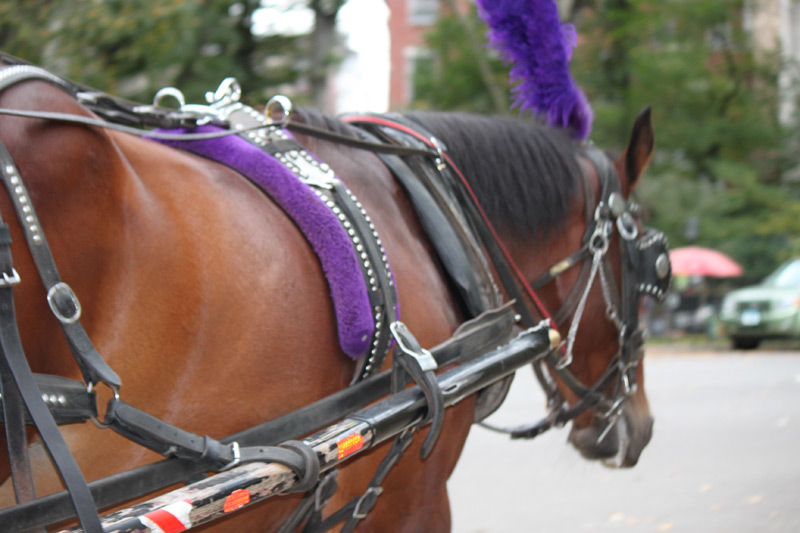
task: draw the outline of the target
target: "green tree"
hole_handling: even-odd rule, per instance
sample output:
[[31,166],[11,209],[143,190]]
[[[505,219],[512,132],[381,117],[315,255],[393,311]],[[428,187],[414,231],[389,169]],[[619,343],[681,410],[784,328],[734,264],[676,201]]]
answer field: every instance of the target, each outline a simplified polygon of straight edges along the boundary
[[[674,248],[693,242],[725,251],[742,263],[750,279],[760,278],[788,256],[800,254],[800,198],[795,186],[782,180],[787,171],[800,165],[800,156],[777,119],[777,77],[781,65],[777,54],[759,53],[743,25],[744,0],[695,0],[691,2],[644,0],[581,0],[562,6],[578,29],[579,43],[570,68],[592,104],[595,115],[592,138],[601,146],[622,150],[637,112],[649,104],[653,109],[657,150],[650,169],[638,192],[651,224],[666,231]],[[455,17],[443,17],[428,36],[430,63],[415,76],[416,106],[481,111],[491,111],[485,80],[478,75],[472,50]],[[507,87],[507,68],[492,57],[494,83]],[[688,219],[699,221],[696,238],[685,233]]]
[[223,77],[234,76],[243,85],[245,97],[254,103],[262,103],[279,89],[302,101],[307,101],[309,96],[287,85],[308,74],[310,62],[302,60],[310,56],[312,46],[310,35],[258,35],[253,32],[253,15],[262,5],[261,0],[144,0],[136,3],[120,0],[58,2],[54,0],[35,0],[28,2],[0,0],[0,49],[46,68],[56,73],[110,93],[145,102],[150,101],[157,90],[170,85],[180,88],[189,102],[204,103],[204,92],[215,89]]
[[777,120],[777,76],[781,66],[777,54],[759,53],[743,23],[744,1],[703,0],[691,2],[657,2],[649,0],[605,0],[579,12],[577,21],[582,40],[574,59],[574,71],[594,107],[596,118],[593,137],[603,144],[623,141],[637,111],[646,104],[653,105],[658,151],[650,172],[639,192],[650,213],[653,224],[667,229],[674,247],[694,241],[684,230],[687,219],[694,218],[700,222],[695,242],[727,252],[743,263],[750,279],[763,276],[789,255],[800,253],[789,237],[800,233],[800,219],[787,217],[785,213],[798,212],[800,199],[792,186],[782,183],[781,176],[800,161],[784,151],[787,135]]
[[497,113],[508,112],[507,102],[503,95],[508,93],[508,69],[495,53],[475,41],[486,34],[486,27],[477,15],[477,10],[473,7],[468,15],[451,15],[442,17],[426,37],[427,54],[418,58],[415,64],[413,83],[414,107],[443,110],[459,110],[483,113]]

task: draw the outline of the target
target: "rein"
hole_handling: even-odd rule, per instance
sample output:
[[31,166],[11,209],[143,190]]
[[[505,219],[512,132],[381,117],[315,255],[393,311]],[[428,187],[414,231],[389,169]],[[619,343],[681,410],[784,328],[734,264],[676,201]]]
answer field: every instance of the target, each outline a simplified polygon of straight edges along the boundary
[[[636,234],[626,240],[620,220],[631,210],[624,199],[621,211],[613,206],[615,190],[609,193],[612,173],[618,189],[619,179],[604,153],[586,152],[604,186],[589,237],[579,251],[560,262],[533,284],[527,281],[496,232],[467,181],[438,140],[396,122],[369,116],[350,117],[345,121],[395,128],[423,143],[426,149],[364,141],[292,121],[288,112],[280,122],[208,133],[173,133],[155,132],[112,122],[114,116],[126,116],[131,124],[164,127],[191,127],[210,122],[201,114],[167,112],[147,106],[132,106],[101,93],[84,91],[37,67],[21,65],[0,70],[0,91],[24,79],[36,79],[52,83],[101,116],[101,120],[73,114],[0,109],[2,115],[69,122],[112,129],[140,136],[170,140],[199,140],[239,134],[253,130],[280,128],[369,151],[402,156],[421,156],[434,163],[439,172],[454,171],[469,199],[484,244],[501,276],[509,294],[515,295],[523,324],[529,329],[537,324],[517,288],[517,282],[543,317],[553,319],[534,291],[570,268],[592,257],[587,283],[580,296],[566,342],[561,345],[562,359],[549,352],[545,357],[551,368],[581,399],[573,406],[567,406],[549,377],[533,363],[552,406],[546,420],[512,433],[512,437],[529,437],[570,420],[589,407],[608,421],[603,437],[620,416],[623,403],[636,388],[631,376],[639,360],[630,356],[638,351],[642,340],[631,332],[637,325],[631,314],[626,285],[622,290],[622,317],[618,316],[605,258],[614,225],[610,218],[614,216],[627,251]],[[193,461],[199,472],[224,470],[243,461],[273,461],[290,466],[300,480],[298,491],[321,490],[319,465],[306,443],[287,444],[280,448],[253,441],[248,449],[245,434],[220,441],[194,435],[159,420],[119,400],[120,379],[104,362],[79,324],[80,305],[71,287],[61,282],[21,179],[13,180],[14,161],[5,153],[3,174],[34,259],[48,293],[48,302],[59,320],[88,385],[88,394],[102,381],[115,392],[104,421],[100,422],[134,441],[165,454],[180,457],[180,461]],[[21,369],[19,359],[27,366],[17,335],[6,338],[6,331],[17,332],[10,289],[14,282],[13,270],[6,270],[5,283],[0,279],[0,297],[4,298],[3,309],[11,308],[11,315],[0,313],[0,341],[16,385],[59,469],[84,530],[93,532],[101,530],[92,496],[77,466],[66,448],[47,407],[38,395],[30,368]],[[567,369],[589,291],[599,276],[610,317],[620,330],[620,350],[598,382],[588,389]],[[355,503],[354,518],[373,504],[389,466],[379,468],[368,492]],[[19,426],[21,409],[13,410],[14,392],[8,392],[7,373],[3,367],[4,419]],[[413,430],[396,439],[398,451],[386,457],[392,464],[407,445]],[[603,392],[619,373],[616,395],[610,399]],[[424,351],[419,346],[398,344],[412,358]],[[331,398],[321,402],[318,417],[330,416]],[[23,486],[26,478],[26,459],[16,461]],[[349,391],[344,404],[337,404],[337,417],[342,415],[342,406],[356,401]],[[10,268],[10,242],[0,242]],[[33,496],[22,486],[18,491],[20,502]],[[623,255],[623,286],[630,270]],[[474,339],[456,346],[456,351],[464,352]],[[423,448],[429,451],[434,441],[427,439]],[[392,388],[397,391],[404,385],[396,382]],[[64,448],[69,459],[60,460]],[[154,490],[151,485],[137,495]],[[372,498],[371,504],[363,504],[366,497]],[[53,428],[57,436],[47,436]]]
[[[536,281],[530,284],[516,264],[491,223],[463,173],[449,156],[440,141],[419,127],[381,116],[367,115],[347,115],[343,121],[358,125],[364,124],[400,131],[438,152],[434,163],[440,173],[451,171],[455,173],[473,208],[473,220],[507,292],[515,298],[522,323],[528,327],[535,322],[517,289],[517,282],[543,318],[555,322],[535,291],[571,268],[591,258],[586,284],[580,289],[582,274],[573,289],[573,294],[579,294],[566,339],[559,346],[560,358],[552,350],[534,371],[547,395],[550,412],[545,419],[532,425],[512,430],[494,427],[482,422],[489,429],[511,434],[512,438],[531,438],[552,427],[562,425],[589,409],[608,422],[598,441],[604,438],[621,415],[624,402],[636,391],[635,374],[644,337],[638,328],[638,303],[642,293],[663,298],[671,277],[664,233],[651,230],[642,246],[637,247],[638,230],[635,219],[639,206],[622,198],[620,180],[615,168],[605,153],[591,146],[585,147],[584,154],[600,180],[601,188],[598,202],[593,209],[588,199],[594,195],[587,179],[583,180],[586,192],[586,211],[587,227],[581,248],[570,256],[558,262]],[[572,361],[572,352],[589,293],[596,278],[600,279],[607,315],[619,332],[619,349],[602,376],[589,388],[579,381],[568,368]],[[622,293],[617,293],[607,258],[610,241],[616,227],[621,238],[620,251],[622,255]],[[640,255],[641,249],[660,245],[652,266],[658,271],[653,281],[631,286],[629,279],[641,279],[642,262],[630,260]],[[573,407],[568,405],[548,373],[548,366],[579,399]],[[620,378],[614,394],[610,398],[604,391],[618,373]],[[572,304],[565,304],[554,316],[568,319]]]

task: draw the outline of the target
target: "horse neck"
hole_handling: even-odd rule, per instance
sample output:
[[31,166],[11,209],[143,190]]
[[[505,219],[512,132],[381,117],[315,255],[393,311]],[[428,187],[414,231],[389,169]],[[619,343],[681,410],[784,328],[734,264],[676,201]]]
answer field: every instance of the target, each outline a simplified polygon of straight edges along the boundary
[[[112,248],[110,244],[118,235],[122,213],[120,202],[124,164],[112,141],[105,132],[78,126],[46,121],[4,117],[0,129],[0,138],[14,160],[38,217],[62,280],[69,283],[86,305],[95,294],[109,270],[105,258]],[[0,206],[4,221],[11,226],[13,261],[23,281],[13,291],[23,342],[34,370],[41,372],[63,373],[71,358],[64,343],[52,341],[60,337],[59,328],[47,305],[43,286],[8,194],[0,194]],[[8,89],[0,95],[0,107],[28,110],[55,111],[88,115],[87,111],[65,93],[41,82],[28,82]]]

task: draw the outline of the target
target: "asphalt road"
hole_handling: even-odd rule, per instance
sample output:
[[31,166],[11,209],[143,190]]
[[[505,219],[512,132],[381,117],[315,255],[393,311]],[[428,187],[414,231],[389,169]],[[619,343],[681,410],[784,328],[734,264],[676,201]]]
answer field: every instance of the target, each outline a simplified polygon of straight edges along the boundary
[[[781,531],[800,532],[800,351],[708,352],[674,352],[665,346],[649,349],[645,369],[645,383],[655,420],[654,437],[634,469],[614,470],[584,460],[566,443],[567,429],[554,430],[532,441],[511,441],[506,437],[475,426],[453,476],[448,484],[453,512],[454,533],[536,532],[550,533],[594,531],[644,532],[659,531],[721,533]],[[543,398],[528,371],[519,373],[507,401],[490,421],[501,424],[516,425],[541,416]]]

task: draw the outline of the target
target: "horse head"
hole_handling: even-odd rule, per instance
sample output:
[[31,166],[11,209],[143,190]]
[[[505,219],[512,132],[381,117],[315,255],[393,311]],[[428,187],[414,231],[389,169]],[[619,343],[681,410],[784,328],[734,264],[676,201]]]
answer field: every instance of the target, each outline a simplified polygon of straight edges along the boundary
[[642,333],[637,325],[641,296],[661,296],[669,281],[669,266],[664,234],[643,228],[637,219],[638,207],[630,198],[653,153],[654,137],[648,108],[637,117],[627,148],[620,157],[612,162],[604,153],[591,148],[582,161],[593,196],[585,198],[585,213],[579,211],[574,216],[585,220],[584,224],[573,223],[571,236],[561,247],[574,251],[576,238],[588,249],[583,267],[576,266],[556,280],[548,294],[548,303],[560,311],[556,315],[558,326],[565,338],[567,352],[552,370],[560,392],[570,405],[585,404],[588,408],[574,418],[568,441],[586,458],[602,460],[607,466],[630,467],[636,464],[642,451],[651,439],[653,423],[644,387]]
[[535,368],[548,394],[551,411],[547,420],[515,433],[517,437],[531,437],[550,427],[574,420],[569,441],[587,458],[605,460],[609,465],[634,466],[653,429],[644,388],[641,361],[643,335],[638,327],[638,311],[642,295],[662,296],[670,277],[664,234],[643,228],[638,221],[639,207],[629,198],[653,152],[653,132],[648,109],[636,120],[628,147],[617,161],[589,144],[576,142],[565,129],[546,127],[531,121],[430,113],[409,115],[446,143],[452,159],[462,170],[499,241],[506,247],[506,257],[522,290],[507,296],[526,301],[524,306],[518,306],[523,325],[532,325],[540,318],[550,318],[563,337],[562,346],[548,357],[546,366]]

